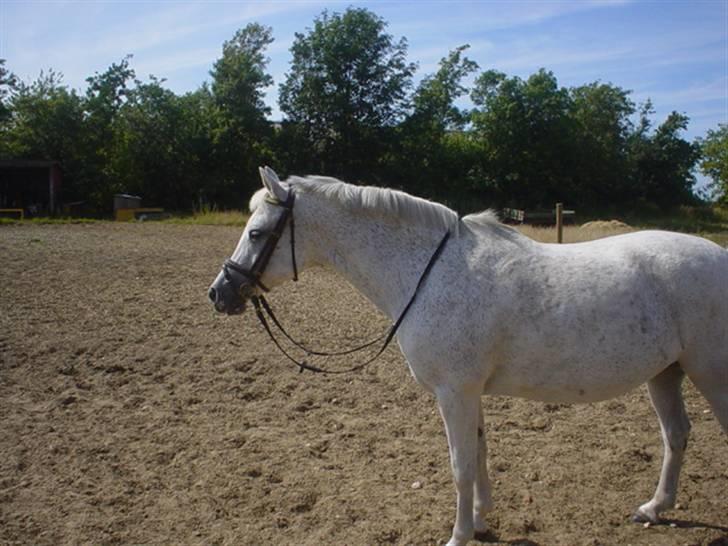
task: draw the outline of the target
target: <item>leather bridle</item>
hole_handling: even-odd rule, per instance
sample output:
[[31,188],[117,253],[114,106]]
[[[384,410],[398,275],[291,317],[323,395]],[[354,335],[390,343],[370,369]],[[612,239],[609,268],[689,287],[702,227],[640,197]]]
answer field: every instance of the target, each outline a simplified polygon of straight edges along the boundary
[[295,250],[295,226],[293,218],[293,207],[295,199],[294,191],[290,190],[287,201],[283,202],[271,196],[266,196],[266,201],[284,209],[282,213],[253,264],[248,270],[230,259],[226,260],[223,265],[223,273],[227,281],[232,284],[235,292],[243,299],[252,298],[254,294],[253,287],[257,286],[265,292],[270,292],[268,288],[262,283],[261,278],[285,229],[286,224],[290,222],[290,241],[293,276],[294,281],[298,281],[298,274]]
[[[270,233],[260,253],[249,270],[227,258],[223,265],[223,273],[226,280],[233,285],[233,289],[244,301],[249,298],[253,302],[258,320],[281,353],[297,366],[300,372],[307,370],[314,372],[330,374],[338,374],[357,371],[377,359],[385,350],[395,335],[435,263],[442,252],[450,236],[450,231],[446,232],[431,257],[421,275],[415,289],[406,305],[393,325],[381,336],[364,344],[354,348],[336,352],[328,352],[311,350],[301,343],[293,339],[285,330],[262,294],[256,294],[255,287],[259,287],[264,292],[270,291],[260,280],[285,229],[286,225],[290,223],[290,239],[293,280],[298,281],[298,274],[295,250],[295,226],[293,217],[294,193],[291,189],[285,203],[270,195],[265,198],[267,202],[283,208],[283,212]],[[291,343],[311,356],[331,357],[351,354],[369,347],[380,341],[385,340],[376,354],[362,363],[345,370],[328,370],[314,366],[303,360],[297,360],[284,349],[273,333],[266,318],[266,314],[281,332]]]

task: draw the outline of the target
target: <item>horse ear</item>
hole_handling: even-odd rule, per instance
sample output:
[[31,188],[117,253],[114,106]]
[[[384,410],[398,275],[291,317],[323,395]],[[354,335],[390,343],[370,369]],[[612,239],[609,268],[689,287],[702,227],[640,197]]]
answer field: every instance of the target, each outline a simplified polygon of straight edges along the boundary
[[282,202],[288,201],[288,191],[283,186],[278,176],[272,168],[265,166],[267,167],[259,167],[259,171],[264,187],[266,188],[270,195]]

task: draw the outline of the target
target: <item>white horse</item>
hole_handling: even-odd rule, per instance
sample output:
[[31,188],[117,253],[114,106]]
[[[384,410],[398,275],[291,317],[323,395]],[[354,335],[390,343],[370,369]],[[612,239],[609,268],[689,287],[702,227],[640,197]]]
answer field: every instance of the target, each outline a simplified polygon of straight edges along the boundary
[[[476,531],[485,531],[484,515],[492,506],[480,396],[487,394],[510,395],[548,402],[593,402],[621,395],[645,382],[662,430],[664,461],[655,495],[635,511],[636,520],[658,523],[660,512],[673,506],[690,425],[682,399],[681,383],[686,373],[710,405],[724,431],[728,433],[728,251],[704,239],[676,233],[645,231],[585,243],[558,245],[538,243],[501,224],[489,212],[461,217],[447,207],[392,190],[351,185],[327,177],[293,177],[282,183],[271,169],[260,169],[264,187],[252,197],[250,219],[230,260],[248,274],[263,253],[268,255],[257,279],[271,288],[293,277],[296,266],[330,265],[394,321],[409,300],[426,264],[447,230],[452,233],[396,335],[413,377],[436,397],[446,430],[457,496],[457,514],[449,546],[465,545]],[[237,287],[225,269],[213,282],[209,293],[219,312],[242,313],[245,299],[259,292],[256,280],[247,274]],[[290,223],[281,204],[288,204],[295,222],[295,242],[292,246]],[[276,228],[281,238],[266,246]]]

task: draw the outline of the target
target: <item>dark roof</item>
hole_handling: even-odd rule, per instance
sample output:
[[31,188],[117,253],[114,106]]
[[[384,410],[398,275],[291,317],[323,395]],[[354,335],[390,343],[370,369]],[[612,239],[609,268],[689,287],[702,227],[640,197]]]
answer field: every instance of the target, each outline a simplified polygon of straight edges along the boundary
[[60,164],[56,161],[38,160],[0,160],[0,168],[48,168]]

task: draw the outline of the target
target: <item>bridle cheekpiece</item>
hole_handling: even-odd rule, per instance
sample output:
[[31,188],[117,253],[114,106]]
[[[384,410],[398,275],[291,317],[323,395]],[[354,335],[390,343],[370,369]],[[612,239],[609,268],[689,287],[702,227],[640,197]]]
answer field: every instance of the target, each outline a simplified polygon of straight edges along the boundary
[[294,191],[290,190],[286,201],[281,201],[270,195],[265,197],[266,202],[281,207],[283,211],[269,235],[264,245],[252,266],[248,269],[229,259],[225,260],[223,267],[223,272],[226,280],[234,285],[235,292],[244,300],[254,295],[253,289],[257,286],[266,293],[270,289],[262,283],[261,278],[285,229],[286,225],[290,223],[290,237],[291,255],[294,281],[298,281],[298,275],[295,251],[295,233],[293,215],[293,207],[295,199]]

